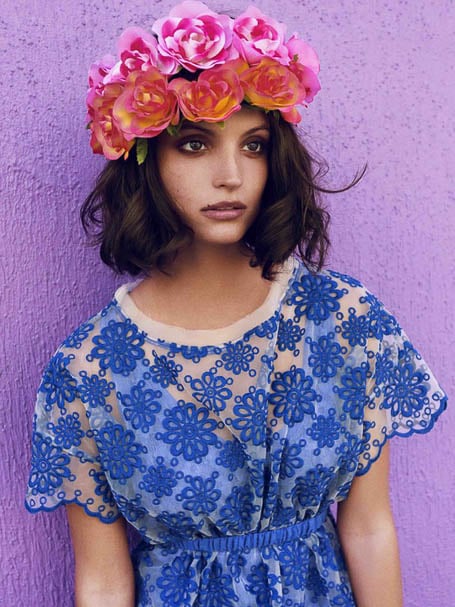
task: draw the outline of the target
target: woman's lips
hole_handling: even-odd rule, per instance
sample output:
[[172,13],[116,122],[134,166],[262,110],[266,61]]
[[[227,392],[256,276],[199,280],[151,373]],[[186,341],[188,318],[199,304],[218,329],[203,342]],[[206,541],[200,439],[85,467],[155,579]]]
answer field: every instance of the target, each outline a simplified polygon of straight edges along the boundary
[[231,202],[227,201],[222,201],[205,207],[200,211],[207,217],[219,220],[228,220],[237,218],[244,214],[246,207],[243,203],[236,201]]

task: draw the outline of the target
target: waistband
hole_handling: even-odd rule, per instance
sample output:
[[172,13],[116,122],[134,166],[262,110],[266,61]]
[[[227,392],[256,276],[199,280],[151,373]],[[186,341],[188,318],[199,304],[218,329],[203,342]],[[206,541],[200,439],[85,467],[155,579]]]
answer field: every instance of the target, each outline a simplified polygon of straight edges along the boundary
[[164,548],[172,546],[174,548],[191,551],[210,551],[226,552],[245,549],[246,548],[260,548],[272,545],[281,544],[291,540],[306,538],[321,527],[325,521],[328,515],[328,509],[326,509],[313,517],[286,527],[270,530],[249,533],[241,535],[236,535],[213,537],[207,537],[191,539],[181,538],[176,538],[159,546]]

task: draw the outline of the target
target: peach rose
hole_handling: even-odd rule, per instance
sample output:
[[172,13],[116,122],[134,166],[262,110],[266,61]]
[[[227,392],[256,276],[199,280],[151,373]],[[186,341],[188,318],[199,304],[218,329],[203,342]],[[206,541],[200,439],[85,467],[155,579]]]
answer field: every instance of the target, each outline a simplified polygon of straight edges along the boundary
[[115,103],[123,89],[123,84],[119,83],[113,83],[103,86],[103,95],[97,95],[93,97],[91,108],[89,108],[89,113],[91,120],[89,127],[92,133],[90,143],[94,153],[103,154],[107,158],[111,160],[115,160],[123,156],[127,159],[129,151],[135,143],[132,141],[127,141],[113,118],[113,108]]
[[169,90],[167,78],[156,67],[151,66],[145,71],[136,71],[131,73],[126,80],[123,91],[119,96],[114,105],[113,114],[116,122],[127,140],[130,141],[138,137],[152,137],[157,135],[170,125],[178,123],[178,112],[177,99],[173,91]]
[[258,64],[247,69],[240,74],[240,78],[245,94],[245,99],[251,104],[269,110],[289,110],[294,106],[300,104],[303,100],[306,93],[305,89],[295,74],[289,68],[270,58],[266,57],[261,60]]
[[223,65],[201,72],[197,80],[192,81],[182,78],[175,78],[169,83],[169,87],[176,92],[181,113],[190,121],[198,121],[219,122],[225,120],[233,113],[241,108],[241,104],[244,94],[238,75],[229,65]]

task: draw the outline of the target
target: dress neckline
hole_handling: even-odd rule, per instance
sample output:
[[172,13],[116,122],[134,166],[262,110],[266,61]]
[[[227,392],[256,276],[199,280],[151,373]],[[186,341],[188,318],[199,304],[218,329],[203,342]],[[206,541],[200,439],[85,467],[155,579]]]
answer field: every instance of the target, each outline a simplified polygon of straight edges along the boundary
[[131,290],[139,283],[135,282],[127,283],[119,287],[115,293],[114,299],[123,316],[129,319],[141,330],[146,334],[151,341],[190,346],[218,346],[224,343],[239,340],[248,332],[269,320],[275,313],[285,295],[288,286],[298,268],[298,260],[292,256],[283,263],[274,280],[265,299],[260,306],[245,316],[226,326],[214,329],[190,329],[168,324],[155,320],[141,311],[136,305],[130,295]]

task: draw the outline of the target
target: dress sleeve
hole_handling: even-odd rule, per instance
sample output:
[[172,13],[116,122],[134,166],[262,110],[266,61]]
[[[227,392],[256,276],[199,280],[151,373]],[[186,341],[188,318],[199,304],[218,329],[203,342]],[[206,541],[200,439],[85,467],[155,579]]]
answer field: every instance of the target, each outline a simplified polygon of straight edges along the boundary
[[366,404],[364,412],[362,449],[360,454],[357,475],[365,474],[379,457],[383,446],[387,440],[395,436],[406,437],[416,433],[424,434],[430,431],[441,413],[446,409],[447,397],[422,357],[413,345],[394,317],[376,299],[372,298],[373,302],[369,312],[370,322],[370,335],[366,348],[366,352],[369,363]]
[[66,366],[71,357],[58,352],[51,360],[44,374],[39,388],[33,420],[31,467],[25,503],[30,512],[53,510],[62,504],[76,503],[82,506],[87,514],[94,516],[105,522],[112,522],[120,516],[105,474],[102,468],[99,454],[89,422],[85,406],[81,399],[76,379],[71,374]]

